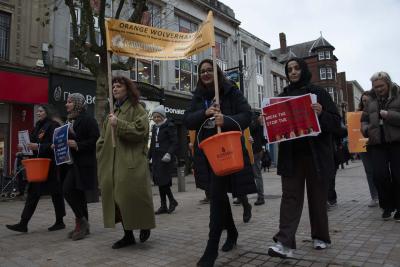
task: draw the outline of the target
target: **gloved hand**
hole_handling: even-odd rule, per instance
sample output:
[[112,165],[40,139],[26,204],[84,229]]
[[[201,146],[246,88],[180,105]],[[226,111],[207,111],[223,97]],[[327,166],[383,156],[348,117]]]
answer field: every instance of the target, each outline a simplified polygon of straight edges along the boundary
[[170,162],[171,160],[171,155],[168,153],[167,153],[162,157],[161,161],[164,162]]

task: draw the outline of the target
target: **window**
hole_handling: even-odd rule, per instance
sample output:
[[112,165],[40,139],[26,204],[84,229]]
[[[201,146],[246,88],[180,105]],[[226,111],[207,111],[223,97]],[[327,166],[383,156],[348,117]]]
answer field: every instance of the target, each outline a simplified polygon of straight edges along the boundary
[[[185,91],[189,92],[194,90],[198,78],[197,76],[198,60],[196,55],[192,56],[182,60],[175,60],[175,90]],[[188,33],[197,31],[198,25],[188,20],[178,16],[175,16],[175,20],[177,28],[176,28],[179,32],[183,32]]]
[[161,28],[161,10],[159,6],[149,3],[147,5],[149,10],[148,11],[150,15],[150,26]]
[[216,34],[215,35],[215,47],[216,53],[217,63],[223,71],[227,69],[227,55],[226,42],[226,38],[220,35]]
[[262,75],[263,73],[263,56],[259,54],[256,54],[256,58],[257,70],[257,74]]
[[11,18],[11,14],[4,12],[0,11],[0,59],[7,60],[9,59],[9,55],[10,43],[9,45],[10,37]]
[[338,95],[334,87],[328,87],[324,89],[329,93],[332,98],[332,99],[337,105],[338,101]]
[[[84,64],[79,61],[79,59],[72,54],[72,48],[74,44],[73,39],[73,35],[72,22],[70,25],[70,39],[69,60],[69,65],[74,68],[86,71],[90,70],[84,66]],[[95,37],[95,41],[98,45],[102,45],[102,41],[100,32],[100,28],[98,22],[98,18],[93,16],[94,22]],[[81,9],[76,7],[75,11],[78,27],[78,35],[80,30],[81,16]],[[88,32],[86,42],[90,44],[90,38]]]
[[326,69],[324,68],[320,68],[320,79],[322,80],[326,80]]
[[331,51],[325,51],[325,59],[331,59],[330,52]]
[[256,86],[258,87],[258,106],[260,109],[262,105],[262,101],[264,96],[264,87],[261,85]]
[[243,62],[243,66],[245,69],[248,65],[248,49],[246,47],[242,47]]
[[278,94],[280,92],[278,92],[277,77],[276,75],[273,75],[273,88],[274,94]]
[[332,70],[333,69],[329,67],[327,68],[326,69],[326,73],[327,79],[333,79]]
[[284,83],[284,79],[282,78],[280,78],[280,88],[282,92],[284,87],[285,86]]
[[318,59],[320,60],[324,60],[325,58],[325,56],[324,51],[320,51],[319,53],[318,51]]

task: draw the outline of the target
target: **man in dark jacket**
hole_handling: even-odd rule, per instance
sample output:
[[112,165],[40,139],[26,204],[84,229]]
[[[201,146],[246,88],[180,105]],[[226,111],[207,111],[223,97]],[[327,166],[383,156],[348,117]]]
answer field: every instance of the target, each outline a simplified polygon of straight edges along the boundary
[[262,149],[266,142],[264,135],[263,122],[263,116],[259,113],[254,113],[253,120],[250,129],[252,145],[252,148],[254,156],[254,162],[252,166],[253,168],[254,177],[257,188],[257,192],[258,196],[257,200],[253,205],[262,205],[265,203],[264,196],[264,190],[262,174],[261,169],[261,160],[263,153]]

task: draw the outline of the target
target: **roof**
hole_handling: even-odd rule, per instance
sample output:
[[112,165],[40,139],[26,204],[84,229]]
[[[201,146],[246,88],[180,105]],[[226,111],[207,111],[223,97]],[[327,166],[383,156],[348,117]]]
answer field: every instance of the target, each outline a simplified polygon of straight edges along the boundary
[[280,49],[271,50],[272,56],[278,58],[276,59],[280,62],[284,62],[293,57],[304,58],[312,56],[317,55],[316,51],[321,48],[328,48],[332,50],[336,49],[325,39],[321,36],[319,38],[315,40],[289,46],[287,46],[286,53],[281,54]]

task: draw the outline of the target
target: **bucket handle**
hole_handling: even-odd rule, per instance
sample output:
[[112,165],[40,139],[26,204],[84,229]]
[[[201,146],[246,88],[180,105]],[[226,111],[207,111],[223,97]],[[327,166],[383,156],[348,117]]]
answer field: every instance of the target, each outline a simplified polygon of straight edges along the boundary
[[[208,118],[204,121],[199,129],[198,133],[197,134],[197,142],[199,148],[199,136],[202,129],[205,123],[210,120],[215,120],[215,117],[211,117],[209,118]],[[228,118],[232,120],[232,121],[236,123],[236,124],[240,130],[241,133],[242,131],[242,129],[239,123],[231,117],[226,115],[223,115],[224,118]]]

